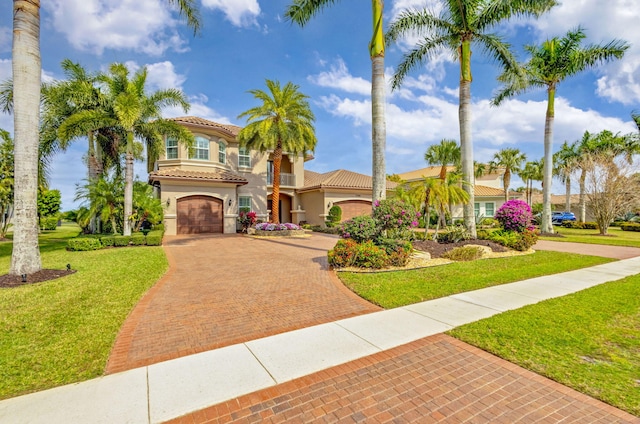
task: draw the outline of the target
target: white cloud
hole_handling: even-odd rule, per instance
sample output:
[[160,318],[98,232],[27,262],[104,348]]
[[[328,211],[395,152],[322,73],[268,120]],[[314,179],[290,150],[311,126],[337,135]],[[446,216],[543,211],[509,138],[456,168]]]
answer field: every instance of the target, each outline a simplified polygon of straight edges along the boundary
[[595,72],[602,75],[594,89],[597,94],[606,98],[625,104],[640,103],[640,44],[634,42],[640,39],[640,9],[634,1],[628,0],[611,0],[604,2],[600,0],[573,0],[564,2],[531,24],[540,30],[540,41],[551,37],[564,35],[567,30],[575,28],[580,25],[584,27],[587,35],[587,43],[593,43],[597,44],[606,43],[614,39],[624,39],[631,43],[631,47],[627,51],[623,59],[598,68]]
[[147,79],[148,86],[151,90],[166,89],[178,89],[182,90],[182,85],[186,79],[185,76],[177,73],[172,62],[168,61],[164,61],[147,65],[148,74]]
[[0,53],[10,52],[12,48],[12,33],[11,28],[7,27],[0,27]]
[[260,7],[257,0],[202,0],[203,6],[214,10],[219,10],[223,12],[228,20],[234,25],[240,27],[245,27],[257,25],[257,17],[260,13]]
[[160,55],[169,49],[185,51],[185,40],[180,37],[176,31],[176,22],[172,17],[167,2],[159,0],[124,0],[116,2],[105,0],[52,0],[43,4],[43,8],[51,13],[52,24],[56,31],[63,33],[71,45],[76,49],[101,54],[106,49],[137,51],[151,55]]
[[335,63],[330,66],[330,70],[316,75],[308,76],[308,80],[313,83],[322,87],[335,88],[345,92],[366,95],[371,95],[371,82],[360,77],[355,77],[350,74],[344,61],[340,58],[338,58]]

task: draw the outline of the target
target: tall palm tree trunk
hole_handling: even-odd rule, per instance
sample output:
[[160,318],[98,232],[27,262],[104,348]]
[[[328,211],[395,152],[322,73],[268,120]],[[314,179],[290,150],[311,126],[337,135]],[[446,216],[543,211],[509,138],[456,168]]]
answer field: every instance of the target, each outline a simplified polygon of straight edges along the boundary
[[474,174],[473,151],[471,129],[471,84],[472,78],[470,64],[471,49],[469,40],[465,40],[461,46],[460,57],[461,75],[459,93],[459,114],[462,170],[463,188],[468,194],[468,202],[463,204],[463,211],[465,227],[473,239],[477,237],[476,231],[474,211],[474,189],[475,181]]
[[587,172],[585,168],[582,168],[580,177],[579,178],[579,222],[586,222],[586,191],[585,193],[586,172]]
[[554,108],[555,86],[550,86],[548,90],[548,102],[545,122],[544,141],[544,156],[543,179],[543,207],[541,225],[541,233],[552,233],[554,232],[551,220],[551,200],[552,178],[553,157],[552,154],[553,136]]
[[505,194],[505,201],[506,203],[509,199],[509,194],[508,192],[509,190],[511,173],[510,173],[509,169],[506,169],[503,178],[503,183]]
[[40,29],[40,0],[14,0],[12,67],[14,90],[14,137],[15,141],[14,154],[14,232],[12,256],[9,273],[13,275],[30,274],[40,270],[42,266],[38,244],[37,190],[38,185],[39,143],[39,117],[41,74],[41,62],[39,41]]
[[372,105],[372,201],[386,199],[386,168],[385,159],[386,137],[385,104],[384,54],[383,12],[384,4],[384,0],[372,0],[373,26],[373,37],[369,46],[372,65],[372,89],[371,93]]
[[273,177],[272,204],[272,220],[275,224],[280,223],[279,216],[279,206],[280,184],[280,180],[282,157],[282,149],[280,141],[279,141],[277,146],[273,153]]
[[567,211],[571,211],[571,181],[570,174],[569,174],[565,176],[565,210]]
[[131,235],[131,221],[133,197],[133,185],[134,163],[133,149],[134,135],[132,131],[128,131],[127,136],[127,141],[125,157],[125,177],[124,202],[123,235],[127,236]]

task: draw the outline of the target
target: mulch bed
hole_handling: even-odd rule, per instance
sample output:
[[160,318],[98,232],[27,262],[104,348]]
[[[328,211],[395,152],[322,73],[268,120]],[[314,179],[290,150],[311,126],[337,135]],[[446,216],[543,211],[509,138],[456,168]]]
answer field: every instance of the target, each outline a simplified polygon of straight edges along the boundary
[[41,270],[27,275],[26,282],[22,282],[22,277],[18,275],[8,275],[10,274],[0,275],[0,288],[10,288],[47,281],[70,275],[76,272],[76,270],[43,269]]
[[505,247],[492,241],[485,240],[473,239],[471,240],[467,240],[454,243],[438,243],[437,241],[429,240],[420,240],[412,242],[413,247],[418,250],[430,253],[432,258],[441,258],[443,254],[457,247],[461,247],[467,245],[478,245],[490,247],[493,252],[506,252],[510,250]]

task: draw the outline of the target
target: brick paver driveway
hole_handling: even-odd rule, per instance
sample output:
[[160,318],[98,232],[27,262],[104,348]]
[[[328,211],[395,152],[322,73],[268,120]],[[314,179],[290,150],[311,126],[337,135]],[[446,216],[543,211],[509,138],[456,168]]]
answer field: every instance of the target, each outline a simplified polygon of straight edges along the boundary
[[308,238],[266,239],[238,235],[188,236],[166,237],[164,246],[170,262],[170,271],[146,294],[123,325],[107,365],[107,373],[113,373],[220,347],[379,310],[379,308],[363,300],[345,288],[327,268],[326,253],[336,242],[336,237],[320,234],[315,234]]

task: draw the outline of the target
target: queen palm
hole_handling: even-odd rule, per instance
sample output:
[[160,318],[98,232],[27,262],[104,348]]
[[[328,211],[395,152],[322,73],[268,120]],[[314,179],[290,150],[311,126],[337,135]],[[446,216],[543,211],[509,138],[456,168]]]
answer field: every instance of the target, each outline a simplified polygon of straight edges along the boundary
[[261,104],[250,109],[240,114],[238,118],[247,117],[247,124],[239,133],[237,138],[241,146],[262,152],[272,152],[273,166],[272,218],[275,223],[279,223],[280,174],[283,151],[296,156],[315,149],[317,141],[313,124],[315,117],[309,105],[307,96],[299,92],[299,86],[289,82],[282,87],[279,82],[266,79],[267,91],[255,89],[249,91]]
[[566,140],[562,145],[559,151],[556,152],[553,156],[554,168],[555,174],[559,176],[561,180],[565,183],[565,211],[571,211],[571,175],[576,170],[579,157],[578,155],[576,143],[569,144]]
[[[15,275],[30,274],[41,269],[42,265],[38,245],[37,191],[40,89],[41,82],[40,27],[40,0],[13,0],[13,24],[12,73],[15,90],[13,94],[14,114],[15,160],[16,165],[15,209],[13,248],[9,274]],[[199,27],[198,12],[194,5],[195,0],[167,0],[169,4],[178,6],[180,12],[186,19],[189,26],[196,32]]]
[[541,160],[537,161],[532,161],[526,162],[524,166],[518,173],[519,177],[525,182],[526,188],[526,200],[531,207],[532,203],[533,181],[538,181],[542,180],[542,170],[543,166]]
[[441,167],[439,174],[439,179],[444,180],[447,174],[447,166],[451,165],[456,166],[460,163],[460,148],[458,144],[455,140],[447,139],[442,139],[439,144],[431,145],[427,150],[424,157],[426,162],[430,165],[440,165]]
[[505,194],[505,202],[509,201],[509,190],[512,173],[519,173],[523,162],[526,162],[526,155],[518,149],[512,148],[505,148],[495,153],[493,158],[489,165],[490,171],[494,171],[498,168],[504,168],[503,183]]
[[156,159],[153,155],[158,153],[164,142],[164,137],[172,137],[190,146],[195,142],[193,134],[185,128],[170,120],[162,118],[162,108],[169,106],[180,106],[186,111],[190,108],[186,97],[181,91],[174,89],[160,90],[147,95],[145,89],[147,74],[146,68],[142,68],[129,79],[129,71],[124,64],[115,63],[110,66],[109,73],[101,76],[101,80],[106,86],[109,108],[94,110],[86,110],[78,112],[65,120],[59,129],[59,135],[62,140],[68,140],[79,134],[106,128],[110,128],[125,138],[125,178],[123,235],[130,235],[133,194],[133,165],[136,146],[135,139],[142,140],[146,145],[150,163]]
[[[386,132],[385,113],[385,95],[384,62],[385,47],[383,31],[383,22],[384,0],[372,0],[373,35],[369,45],[369,52],[372,64],[372,87],[371,92],[372,118],[372,197],[374,201],[386,198],[385,157]],[[284,13],[286,18],[302,26],[324,8],[336,2],[338,0],[293,0]]]
[[544,156],[545,160],[543,192],[543,209],[541,225],[541,232],[553,233],[553,228],[551,222],[551,197],[553,134],[553,125],[555,114],[554,101],[558,84],[569,77],[608,61],[621,58],[629,47],[628,43],[620,40],[615,40],[603,45],[594,45],[582,46],[582,42],[586,37],[583,29],[579,27],[567,32],[565,36],[548,39],[539,46],[531,45],[525,47],[532,57],[522,65],[507,68],[498,79],[504,84],[493,100],[493,104],[497,105],[507,98],[524,93],[534,88],[547,88],[547,107],[545,123],[544,144]]
[[442,11],[438,16],[429,9],[404,11],[390,26],[387,35],[388,41],[396,41],[405,35],[417,35],[422,39],[413,49],[406,54],[396,70],[392,84],[394,90],[399,87],[409,72],[429,58],[444,49],[449,49],[460,64],[459,117],[461,154],[464,188],[469,197],[469,202],[463,206],[465,225],[472,236],[476,236],[474,209],[474,169],[471,127],[471,63],[472,45],[477,45],[505,68],[515,64],[515,59],[509,50],[509,45],[498,35],[489,31],[498,24],[512,17],[523,16],[538,16],[556,4],[556,0],[488,0],[484,1],[470,0],[444,0]]

